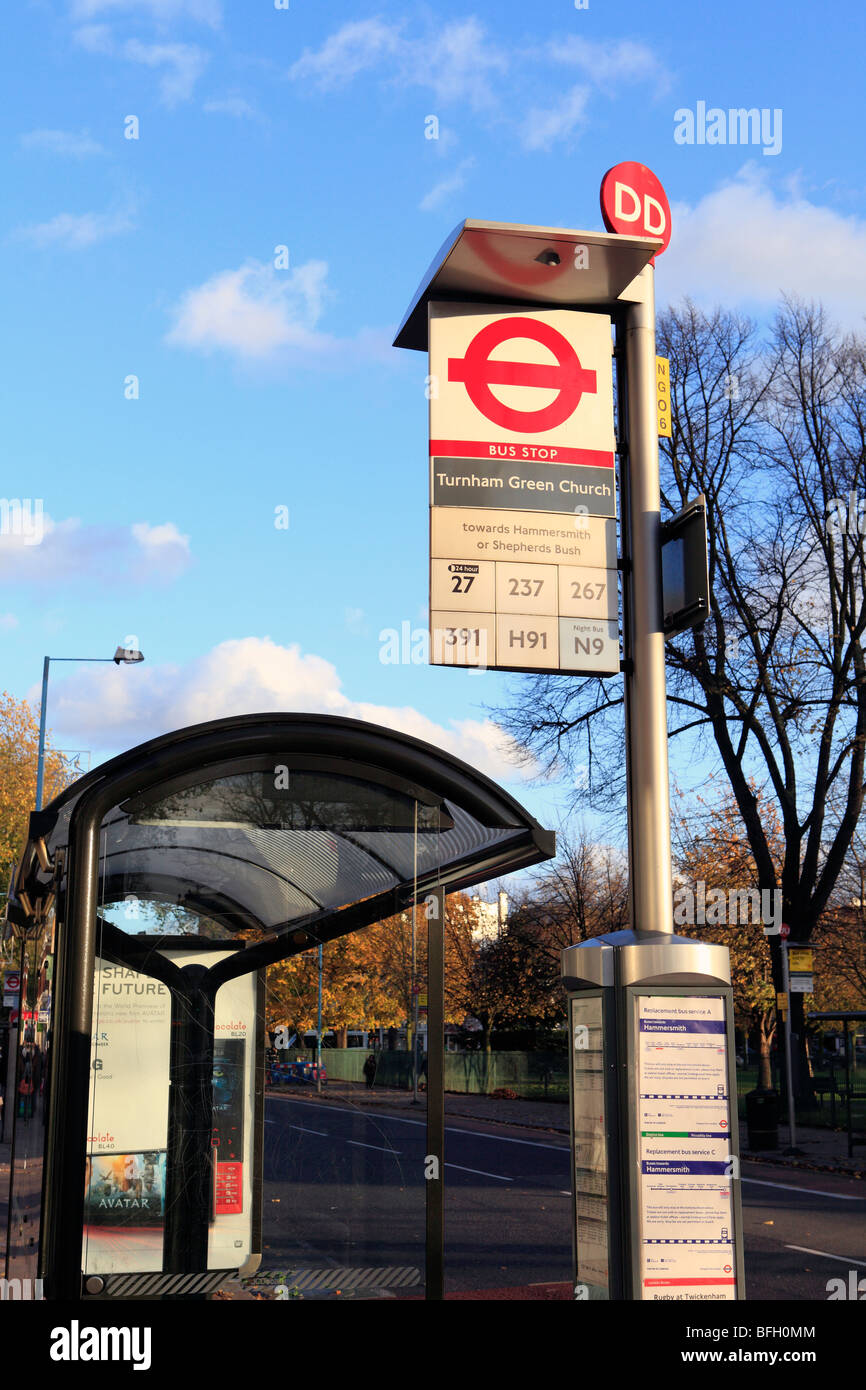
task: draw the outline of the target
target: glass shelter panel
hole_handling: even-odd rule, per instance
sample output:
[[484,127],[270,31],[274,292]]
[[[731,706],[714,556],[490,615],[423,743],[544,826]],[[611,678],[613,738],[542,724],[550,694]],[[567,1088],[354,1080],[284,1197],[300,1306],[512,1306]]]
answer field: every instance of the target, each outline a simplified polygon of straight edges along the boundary
[[252,1284],[276,1296],[334,1300],[421,1297],[425,1294],[426,1134],[427,1079],[426,1016],[427,920],[423,903],[340,939],[309,949],[269,969],[265,1011],[267,1031],[262,1265]]
[[6,1258],[4,1276],[13,1281],[8,1296],[23,1298],[41,1297],[38,1261],[47,1105],[50,1092],[50,1034],[48,1025],[50,1008],[51,928],[29,934],[28,939],[15,942],[20,988],[8,1034],[4,1104],[4,1138],[9,1147],[8,1206],[4,1200]]

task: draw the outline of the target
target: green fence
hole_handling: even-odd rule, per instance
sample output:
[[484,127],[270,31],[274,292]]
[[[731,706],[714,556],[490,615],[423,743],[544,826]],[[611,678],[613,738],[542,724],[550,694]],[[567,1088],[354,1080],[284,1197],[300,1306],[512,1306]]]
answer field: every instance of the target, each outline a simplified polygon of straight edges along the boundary
[[[462,1052],[445,1054],[445,1091],[466,1094],[490,1094],[509,1090],[521,1098],[561,1100],[567,1102],[567,1055],[563,1052]],[[363,1067],[370,1050],[356,1048],[342,1049],[324,1048],[321,1057],[329,1079],[360,1083],[364,1082]],[[407,1051],[376,1051],[377,1067],[375,1084],[384,1088],[412,1089],[412,1057]],[[314,1054],[292,1050],[287,1056],[288,1060],[315,1058]],[[426,1055],[422,1058],[420,1078],[422,1085],[426,1079]]]
[[[826,1061],[815,1067],[812,1083],[815,1094],[814,1106],[796,1105],[795,1119],[802,1125],[842,1129],[847,1125],[844,1067],[837,1061],[832,1064]],[[852,1066],[850,1070],[850,1085],[854,1097],[851,1103],[852,1124],[855,1129],[866,1129],[866,1068]],[[738,1105],[740,1118],[745,1118],[745,1095],[758,1086],[758,1066],[742,1067],[737,1066]],[[778,1061],[774,1053],[772,1060],[772,1083],[783,1098],[781,1121],[787,1123],[787,1112],[784,1105],[784,1084],[779,1072]]]
[[[522,1099],[546,1099],[567,1102],[567,1054],[561,1051],[446,1052],[445,1061],[445,1091],[454,1093],[487,1095],[509,1092]],[[814,1078],[818,1091],[814,1108],[797,1107],[797,1118],[801,1124],[843,1128],[846,1123],[846,1108],[841,1092],[844,1088],[844,1070],[837,1065],[834,1070],[835,1094],[829,1089],[829,1077],[823,1074]],[[407,1051],[377,1051],[376,1088],[411,1090],[412,1085],[412,1057]],[[323,1048],[322,1059],[329,1079],[364,1084],[363,1066],[370,1050]],[[856,1128],[866,1127],[866,1072],[860,1067],[851,1070],[852,1088],[860,1094],[852,1103],[852,1117]],[[737,1066],[738,1105],[740,1117],[745,1119],[745,1094],[757,1086],[757,1066]],[[315,1060],[315,1053],[291,1049],[285,1060]],[[426,1059],[424,1055],[419,1078],[421,1086],[426,1083]],[[773,1084],[779,1087],[779,1079],[773,1066]]]

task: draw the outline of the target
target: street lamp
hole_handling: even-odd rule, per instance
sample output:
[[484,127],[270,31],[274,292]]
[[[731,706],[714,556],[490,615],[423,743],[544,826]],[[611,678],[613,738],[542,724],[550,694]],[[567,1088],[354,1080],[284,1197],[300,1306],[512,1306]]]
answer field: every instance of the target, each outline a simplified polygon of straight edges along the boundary
[[39,811],[42,807],[43,790],[48,678],[51,661],[76,662],[113,662],[118,665],[123,664],[136,664],[144,660],[143,654],[135,648],[126,648],[118,646],[112,658],[60,658],[44,657],[43,670],[37,770],[36,805],[35,809]]

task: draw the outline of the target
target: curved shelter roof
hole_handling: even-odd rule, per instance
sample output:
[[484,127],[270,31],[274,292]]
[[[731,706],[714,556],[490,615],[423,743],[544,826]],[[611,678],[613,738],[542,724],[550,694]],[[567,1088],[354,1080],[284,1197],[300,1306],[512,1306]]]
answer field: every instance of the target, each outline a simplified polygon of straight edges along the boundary
[[[332,716],[288,713],[249,715],[192,726],[139,745],[80,778],[40,812],[34,812],[10,907],[10,919],[25,927],[42,917],[52,892],[63,896],[75,854],[76,825],[95,814],[100,817],[98,903],[104,908],[130,898],[178,904],[197,916],[201,935],[229,939],[241,930],[259,940],[279,938],[282,955],[382,918],[438,885],[452,891],[549,858],[554,853],[554,837],[490,779],[439,748],[380,726]],[[134,919],[121,927],[128,936],[144,936],[147,925]]]

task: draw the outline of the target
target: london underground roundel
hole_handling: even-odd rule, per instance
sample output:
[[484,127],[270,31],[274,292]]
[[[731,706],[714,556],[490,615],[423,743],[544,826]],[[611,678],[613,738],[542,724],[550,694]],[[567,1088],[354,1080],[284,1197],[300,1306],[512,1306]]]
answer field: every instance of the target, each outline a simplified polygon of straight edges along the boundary
[[[463,358],[448,358],[448,381],[463,381],[473,405],[489,420],[506,428],[534,433],[551,429],[564,423],[574,412],[584,391],[596,393],[596,372],[582,368],[575,349],[565,336],[547,323],[516,315],[486,324],[473,338]],[[540,344],[549,350],[555,360],[552,364],[494,359],[489,354],[501,344],[521,339]],[[491,389],[493,384],[530,387],[555,389],[556,395],[547,404],[517,408],[505,404]]]
[[569,310],[541,310],[445,303],[430,303],[430,372],[429,385],[431,456],[458,458],[482,457],[578,464],[613,469],[614,453],[611,327],[609,316]]
[[655,255],[661,254],[669,245],[671,234],[671,215],[669,203],[661,182],[649,168],[641,163],[629,161],[621,163],[608,170],[602,181],[600,197],[602,215],[606,227],[609,231],[625,235],[662,238],[664,244]]

